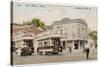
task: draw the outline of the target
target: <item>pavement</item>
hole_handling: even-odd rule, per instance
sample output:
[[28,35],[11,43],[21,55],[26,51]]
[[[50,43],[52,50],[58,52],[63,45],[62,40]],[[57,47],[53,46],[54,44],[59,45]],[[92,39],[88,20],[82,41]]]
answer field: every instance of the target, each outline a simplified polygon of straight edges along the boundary
[[[47,63],[60,62],[65,62],[78,61],[87,61],[86,56],[86,54],[81,51],[83,50],[80,50],[76,51],[78,50],[74,51],[76,50],[72,51],[71,55],[68,51],[66,53],[66,51],[58,55],[39,55],[25,56],[20,56],[14,55],[13,58],[13,64],[16,65],[29,64],[34,64]],[[97,60],[97,50],[94,51],[94,53],[91,49],[89,56],[89,59],[87,60]]]

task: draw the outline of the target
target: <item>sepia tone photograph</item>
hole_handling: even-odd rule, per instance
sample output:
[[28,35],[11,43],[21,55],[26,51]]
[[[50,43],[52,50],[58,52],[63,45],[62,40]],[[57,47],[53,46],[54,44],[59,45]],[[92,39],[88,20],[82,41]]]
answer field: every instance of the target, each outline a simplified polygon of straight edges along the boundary
[[14,65],[33,64],[49,63],[62,62],[82,61],[90,61],[97,60],[97,50],[98,46],[97,41],[97,18],[98,18],[97,13],[97,7],[85,6],[62,5],[50,4],[35,3],[23,2],[11,2],[11,64]]

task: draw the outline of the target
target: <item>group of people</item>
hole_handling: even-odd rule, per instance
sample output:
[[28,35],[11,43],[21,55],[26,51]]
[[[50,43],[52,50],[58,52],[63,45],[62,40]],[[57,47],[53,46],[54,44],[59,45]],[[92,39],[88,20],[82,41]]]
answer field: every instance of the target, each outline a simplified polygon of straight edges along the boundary
[[[92,53],[94,53],[94,51],[97,45],[95,44],[97,43],[91,43],[93,44],[86,43],[88,44],[85,44],[83,51],[83,53],[87,54],[86,55],[86,59],[89,59],[90,49],[92,49]],[[71,47],[68,48],[69,50],[70,55],[72,52],[72,48]]]

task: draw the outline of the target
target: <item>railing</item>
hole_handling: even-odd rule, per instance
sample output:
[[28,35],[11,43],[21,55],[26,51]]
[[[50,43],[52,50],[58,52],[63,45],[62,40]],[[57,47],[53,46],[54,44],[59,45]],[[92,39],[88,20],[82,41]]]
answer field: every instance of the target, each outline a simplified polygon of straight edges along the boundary
[[54,46],[46,46],[42,47],[38,47],[39,50],[44,49],[54,49]]
[[[46,46],[42,47],[38,47],[37,50],[39,53],[39,50],[51,49],[53,49],[55,51],[56,50],[54,46]],[[58,46],[57,52],[58,51],[62,51],[63,47],[62,46]],[[59,50],[59,48],[60,48],[60,49]]]

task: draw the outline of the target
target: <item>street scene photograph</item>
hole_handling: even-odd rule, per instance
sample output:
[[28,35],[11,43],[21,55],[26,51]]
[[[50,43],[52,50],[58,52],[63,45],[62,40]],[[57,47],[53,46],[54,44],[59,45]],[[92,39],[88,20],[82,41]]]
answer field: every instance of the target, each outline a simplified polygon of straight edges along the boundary
[[96,60],[98,59],[97,54],[98,54],[97,33],[98,33],[97,30],[97,7],[85,6],[74,6],[64,5],[46,4],[37,3],[19,2],[11,2],[11,43],[11,65],[15,65],[32,64],[50,63],[63,62],[82,61],[91,61]]

